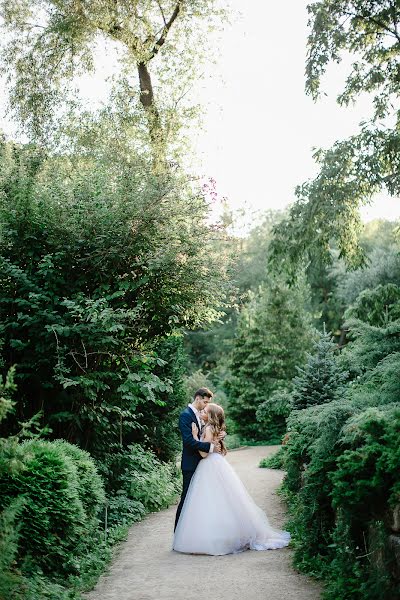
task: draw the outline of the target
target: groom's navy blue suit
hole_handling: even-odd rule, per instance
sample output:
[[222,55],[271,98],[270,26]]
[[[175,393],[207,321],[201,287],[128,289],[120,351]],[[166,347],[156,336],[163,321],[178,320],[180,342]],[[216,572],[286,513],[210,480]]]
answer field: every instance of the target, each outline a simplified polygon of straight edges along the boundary
[[189,486],[192,477],[201,459],[200,451],[209,453],[211,444],[207,442],[203,442],[195,440],[192,433],[192,422],[199,426],[194,412],[189,406],[181,412],[179,419],[179,428],[182,436],[183,446],[181,465],[183,477],[183,487],[181,499],[177,509],[175,524],[176,528]]

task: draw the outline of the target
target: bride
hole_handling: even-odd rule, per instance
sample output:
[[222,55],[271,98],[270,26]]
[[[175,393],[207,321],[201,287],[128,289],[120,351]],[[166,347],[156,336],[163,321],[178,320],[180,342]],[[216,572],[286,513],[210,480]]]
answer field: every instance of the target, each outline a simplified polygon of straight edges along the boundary
[[[290,540],[290,533],[283,531],[279,531],[272,528],[265,513],[256,505],[232,467],[225,458],[226,448],[221,441],[222,454],[199,452],[205,460],[201,460],[193,476],[174,535],[173,548],[177,552],[214,555],[222,555],[240,552],[247,549],[258,550],[278,549],[287,546]],[[202,414],[205,425],[201,440],[207,442],[217,442],[219,433],[225,430],[225,421],[224,412],[221,406],[210,403],[205,408]],[[193,435],[198,441],[198,429],[193,422]]]

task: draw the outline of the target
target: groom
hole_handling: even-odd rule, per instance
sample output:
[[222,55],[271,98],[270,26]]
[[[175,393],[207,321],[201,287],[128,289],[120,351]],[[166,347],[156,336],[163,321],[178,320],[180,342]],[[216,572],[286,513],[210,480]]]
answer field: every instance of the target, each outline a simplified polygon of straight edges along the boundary
[[179,419],[179,428],[182,436],[183,446],[181,465],[183,477],[183,486],[182,495],[177,510],[174,530],[175,530],[179,519],[191,479],[201,459],[199,450],[206,453],[215,452],[222,452],[219,444],[198,441],[194,439],[192,432],[192,422],[198,427],[200,436],[202,425],[200,413],[212,399],[213,393],[207,388],[200,388],[195,392],[193,402],[188,405],[181,413]]

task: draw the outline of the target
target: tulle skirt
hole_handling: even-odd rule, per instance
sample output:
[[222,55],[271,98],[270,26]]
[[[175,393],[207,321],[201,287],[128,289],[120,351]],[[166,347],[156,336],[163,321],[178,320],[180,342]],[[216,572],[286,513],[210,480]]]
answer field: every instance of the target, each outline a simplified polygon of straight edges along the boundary
[[192,478],[177,526],[174,534],[173,549],[179,552],[214,555],[222,555],[240,552],[247,549],[256,550],[278,549],[287,546],[290,540],[289,532],[276,530],[271,527],[265,513],[256,505],[232,467],[222,455],[212,453],[200,462]]

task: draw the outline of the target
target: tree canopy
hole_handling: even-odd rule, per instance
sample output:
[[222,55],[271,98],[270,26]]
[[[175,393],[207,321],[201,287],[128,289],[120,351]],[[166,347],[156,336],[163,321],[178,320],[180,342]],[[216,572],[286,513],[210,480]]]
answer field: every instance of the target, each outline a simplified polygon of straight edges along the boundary
[[206,32],[224,12],[215,0],[115,0],[90,2],[84,1],[60,2],[56,0],[22,0],[18,2],[2,0],[1,11],[7,35],[2,57],[3,67],[7,74],[10,93],[10,105],[14,114],[26,130],[37,139],[43,140],[50,136],[56,120],[60,118],[60,109],[67,100],[75,102],[74,94],[69,95],[68,89],[76,76],[94,70],[96,66],[96,51],[99,44],[109,42],[108,51],[116,50],[115,59],[120,71],[119,90],[123,89],[126,107],[131,111],[137,97],[142,108],[156,171],[164,170],[168,152],[168,145],[177,126],[177,105],[181,102],[196,71],[191,65],[200,59],[206,47]]
[[311,31],[308,40],[307,72],[306,91],[317,100],[323,87],[321,79],[331,61],[340,62],[348,53],[354,59],[343,91],[338,97],[340,105],[355,102],[362,93],[372,94],[374,109],[369,121],[361,124],[359,133],[346,140],[338,141],[329,149],[316,151],[314,156],[319,166],[319,173],[315,179],[298,186],[296,190],[297,200],[290,209],[288,217],[275,228],[276,238],[273,244],[273,261],[291,273],[299,263],[311,261],[315,251],[326,261],[331,261],[331,244],[335,244],[348,266],[355,267],[365,264],[365,256],[359,242],[361,227],[359,206],[368,204],[376,193],[385,192],[397,197],[400,190],[399,169],[400,141],[398,131],[399,115],[397,108],[399,89],[398,73],[400,49],[400,7],[396,1],[351,2],[324,0],[309,5]]

